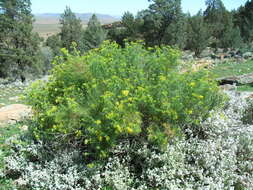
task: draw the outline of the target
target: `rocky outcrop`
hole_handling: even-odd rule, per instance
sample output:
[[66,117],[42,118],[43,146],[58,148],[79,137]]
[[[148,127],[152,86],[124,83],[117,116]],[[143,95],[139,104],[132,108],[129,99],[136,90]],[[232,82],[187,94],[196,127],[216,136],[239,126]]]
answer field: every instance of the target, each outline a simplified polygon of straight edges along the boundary
[[238,76],[233,76],[218,78],[217,80],[220,85],[230,84],[231,85],[235,84],[236,85],[240,85],[253,84],[253,73],[248,73],[250,74],[246,74]]
[[245,59],[249,59],[253,58],[253,53],[251,52],[246,52],[241,56]]
[[214,62],[219,61],[233,60],[239,62],[251,59],[253,59],[253,52],[249,51],[244,53],[241,51],[237,49],[227,48],[228,49],[223,49],[219,48],[215,50],[214,48],[207,47],[207,48],[203,50],[201,54],[197,57],[195,56],[194,52],[192,52],[188,50],[184,51],[182,56],[182,60],[187,62],[188,61],[195,61],[200,59],[211,60]]

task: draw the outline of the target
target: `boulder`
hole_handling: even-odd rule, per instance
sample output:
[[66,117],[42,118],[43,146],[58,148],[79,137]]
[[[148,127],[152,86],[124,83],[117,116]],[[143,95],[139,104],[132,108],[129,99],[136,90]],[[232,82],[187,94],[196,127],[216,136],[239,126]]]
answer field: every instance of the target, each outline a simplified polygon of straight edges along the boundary
[[224,53],[224,49],[220,48],[217,48],[216,53],[220,54],[218,53]]
[[201,53],[199,57],[202,58],[210,57],[213,53],[212,49],[211,48],[207,48],[205,49],[201,52]]
[[253,57],[253,53],[251,52],[245,52],[242,56],[244,59],[248,59]]
[[235,90],[236,86],[235,85],[227,84],[223,84],[225,85],[221,85],[220,87],[223,91],[224,90],[228,91]]
[[246,74],[238,76],[233,76],[218,78],[217,80],[220,85],[230,84],[231,85],[235,84],[238,85],[253,84],[253,73],[248,73],[250,74]]
[[184,53],[182,56],[182,59],[185,61],[190,61],[194,60],[194,57],[191,53],[185,52]]
[[230,77],[225,77],[217,78],[216,80],[218,81],[219,85],[223,86],[224,85],[228,85],[226,84],[231,85],[238,85],[238,78],[235,76],[228,76]]
[[238,80],[239,84],[252,84],[253,82],[253,73],[249,73],[251,74],[246,74],[239,76],[238,75]]

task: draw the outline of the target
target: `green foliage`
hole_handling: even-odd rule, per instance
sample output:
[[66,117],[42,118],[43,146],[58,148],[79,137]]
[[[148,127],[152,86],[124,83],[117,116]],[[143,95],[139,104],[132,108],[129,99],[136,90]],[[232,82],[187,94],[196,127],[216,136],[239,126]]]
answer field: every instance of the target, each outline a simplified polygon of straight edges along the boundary
[[126,41],[130,41],[135,42],[139,40],[143,40],[143,36],[142,35],[141,30],[143,23],[143,19],[138,17],[134,17],[134,15],[133,14],[129,12],[125,12],[123,16],[122,15],[122,19],[121,23],[119,22],[113,23],[111,27],[108,32],[108,39],[115,41],[122,47],[124,47]]
[[[61,16],[60,21],[61,26],[61,30],[59,34],[61,39],[61,43],[62,47],[67,49],[70,51],[74,51],[71,48],[72,43],[74,42],[79,45],[78,46],[77,48],[80,50],[81,38],[82,31],[82,27],[81,20],[76,17],[75,13],[73,13],[69,7],[66,7],[66,8],[64,12]],[[53,45],[53,47],[50,47],[57,50],[58,45],[60,45],[56,36],[52,39],[54,40],[55,49]]]
[[210,71],[217,77],[221,77],[236,76],[252,73],[253,71],[253,61],[251,60],[252,61],[247,61],[239,64],[236,62],[227,62],[220,64],[218,64],[213,67],[212,67]]
[[143,24],[141,19],[135,18],[133,14],[129,12],[125,12],[122,18],[122,24],[124,28],[123,32],[126,37],[124,38],[128,41],[135,41],[143,39],[140,33],[140,29],[142,25]]
[[54,56],[56,56],[61,55],[61,51],[60,50],[62,47],[62,42],[59,34],[54,35],[50,36],[49,36],[46,41],[45,44],[45,46],[47,46],[51,48],[53,52]]
[[64,140],[68,142],[81,142],[88,147],[87,153],[96,152],[102,157],[107,155],[108,149],[119,143],[122,138],[134,138],[156,144],[163,148],[173,136],[180,135],[185,126],[192,127],[197,126],[201,120],[206,118],[210,110],[215,108],[221,101],[216,84],[206,72],[180,72],[178,68],[179,64],[178,60],[179,52],[169,47],[153,48],[146,49],[139,43],[126,44],[126,48],[121,48],[115,43],[106,42],[98,49],[93,49],[83,56],[76,56],[65,53],[64,59],[56,60],[52,75],[48,83],[44,84],[40,82],[34,83],[27,93],[27,102],[33,107],[35,119],[39,125],[33,129],[36,137],[41,138]]
[[141,33],[143,34],[145,41],[148,46],[160,45],[164,44],[173,45],[177,45],[183,48],[185,40],[185,29],[184,16],[182,12],[181,4],[181,0],[152,0],[153,3],[148,7],[150,8],[139,13],[138,18],[143,20],[143,25],[141,28]]
[[82,53],[91,49],[99,47],[100,44],[105,40],[107,36],[107,32],[103,29],[100,23],[95,15],[93,15],[89,21],[87,28],[85,30],[83,29],[82,28],[81,20],[77,18],[75,14],[71,11],[71,9],[67,7],[64,13],[61,18],[60,23],[62,25],[60,34],[54,35],[48,38],[45,45],[49,46],[53,49],[54,55],[61,55],[61,53],[60,49],[63,48],[67,49],[70,52],[74,53],[74,49],[73,44],[75,44],[75,48]]
[[182,12],[181,4],[181,0],[148,0],[151,2],[149,8],[138,12],[136,17],[127,11],[123,16],[121,25],[117,25],[118,23],[112,26],[109,31],[109,38],[115,41],[123,47],[124,47],[124,41],[133,41],[144,40],[147,47],[166,45],[176,46],[182,49],[189,49],[195,51],[197,57],[206,46],[210,46],[216,48],[240,48],[244,45],[241,34],[247,36],[243,38],[252,39],[252,22],[253,18],[251,12],[252,3],[248,2],[245,6],[235,13],[227,11],[221,0],[206,0],[207,7],[203,14],[199,13],[194,16],[188,16]]
[[30,6],[31,6],[30,0],[11,0],[7,1],[5,0],[1,0],[0,3],[0,77],[11,77],[16,78],[22,76],[26,71],[33,72],[38,72],[38,64],[41,64],[38,55],[40,53],[39,48],[40,39],[38,35],[32,32],[33,26],[32,27],[33,18],[31,12]]
[[213,44],[212,42],[211,46],[216,48],[220,47],[223,48],[236,47],[240,47],[242,41],[239,30],[235,26],[234,27],[232,14],[228,11],[226,9],[224,5],[221,0],[207,0],[206,2],[207,8],[204,13],[205,19],[209,27],[209,31],[214,39]]
[[[243,91],[249,92],[253,92],[253,86],[249,84],[250,85],[242,85],[237,87],[237,91],[240,91],[245,92]],[[250,114],[251,118],[253,115],[251,112]]]
[[187,34],[187,43],[186,48],[194,51],[197,56],[201,54],[202,50],[203,50],[207,47],[208,43],[208,38],[209,40],[210,34],[208,33],[208,29],[206,24],[205,24],[203,16],[201,12],[198,13],[198,14],[188,19]]
[[125,41],[126,38],[127,40],[127,36],[125,36],[125,29],[121,27],[119,28],[116,23],[113,23],[111,28],[108,30],[108,34],[107,38],[110,40],[114,41],[122,47],[124,47]]
[[40,70],[42,70],[40,71],[44,73],[42,74],[45,74],[50,70],[52,69],[52,65],[51,63],[54,57],[54,53],[52,49],[49,47],[41,47],[40,51],[41,53],[41,59],[43,62],[43,64]]
[[87,51],[94,48],[98,48],[102,42],[106,39],[107,33],[102,27],[100,23],[95,14],[93,14],[88,23],[88,25],[86,29],[83,34],[82,41],[84,47],[82,48],[86,51]]
[[250,0],[246,2],[244,6],[241,6],[235,14],[234,16],[235,18],[235,23],[240,29],[240,31],[245,42],[252,42],[253,40],[253,5],[253,1],[251,0]]

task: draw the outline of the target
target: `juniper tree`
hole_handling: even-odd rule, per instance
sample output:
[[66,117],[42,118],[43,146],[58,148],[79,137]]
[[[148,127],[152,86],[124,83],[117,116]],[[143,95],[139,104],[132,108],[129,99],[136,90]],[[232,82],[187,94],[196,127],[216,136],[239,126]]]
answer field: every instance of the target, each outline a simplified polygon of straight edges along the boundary
[[[72,51],[72,44],[74,41],[77,45],[77,49],[81,50],[81,40],[82,28],[82,24],[80,19],[76,17],[75,13],[73,13],[69,7],[66,7],[63,14],[61,15],[60,22],[61,26],[61,30],[59,34],[61,41],[61,46],[69,50],[70,51]],[[56,40],[56,37],[55,38]]]
[[38,71],[41,65],[41,61],[39,59],[39,47],[40,39],[38,35],[32,32],[33,28],[33,16],[31,13],[31,4],[30,0],[0,0],[0,77],[14,77],[16,78],[25,75],[25,72],[33,72]]
[[148,0],[152,2],[148,9],[140,12],[138,16],[141,19],[143,19],[143,24],[141,32],[143,35],[146,42],[148,46],[167,44],[172,45],[179,44],[179,46],[183,46],[185,39],[185,26],[184,17],[181,6],[181,0]]
[[102,27],[101,24],[97,18],[95,14],[93,14],[88,23],[88,25],[82,36],[82,41],[83,49],[87,51],[88,50],[99,47],[100,44],[106,39],[107,33]]
[[235,14],[235,23],[240,29],[241,34],[245,42],[252,42],[253,40],[253,1],[251,0],[249,1],[247,1],[244,6],[241,6]]
[[234,25],[233,23],[232,14],[228,11],[226,9],[224,5],[221,0],[206,0],[206,3],[207,7],[204,13],[205,20],[209,27],[209,31],[211,34],[214,40],[212,44],[212,46],[216,48],[219,47],[225,48],[233,46],[240,46],[241,40],[240,34],[238,30]]
[[196,56],[199,56],[202,51],[202,50],[206,48],[208,44],[208,40],[210,36],[208,32],[207,26],[205,22],[204,21],[203,15],[201,11],[199,11],[196,15],[188,18],[187,33],[187,48],[194,51]]

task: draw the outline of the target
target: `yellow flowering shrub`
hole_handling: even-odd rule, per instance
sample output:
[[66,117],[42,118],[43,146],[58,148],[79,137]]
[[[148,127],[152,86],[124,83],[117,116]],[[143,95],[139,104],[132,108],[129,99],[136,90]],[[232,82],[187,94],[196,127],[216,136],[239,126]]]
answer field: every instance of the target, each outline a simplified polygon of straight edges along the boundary
[[208,116],[208,112],[220,104],[221,100],[216,83],[210,79],[207,72],[179,72],[179,51],[168,47],[145,48],[139,43],[131,43],[122,48],[115,43],[106,42],[98,49],[94,49],[83,55],[71,55],[65,52],[65,56],[54,63],[55,65],[48,83],[44,84],[40,83],[34,83],[27,92],[27,101],[34,109],[34,118],[38,124],[33,130],[37,138],[47,138],[80,143],[102,157],[107,156],[108,150],[124,138],[138,138],[163,146],[167,144],[168,140],[179,134],[183,134],[183,126],[195,126],[203,119]]

